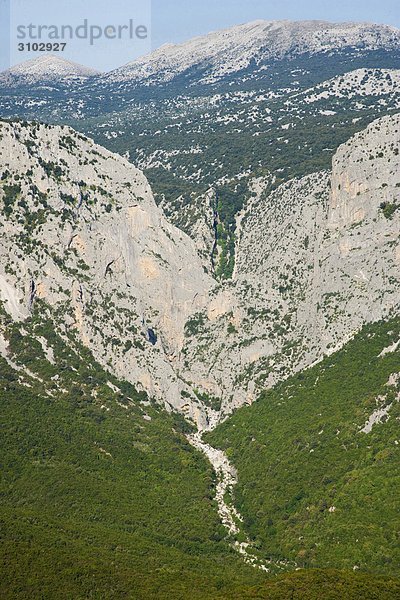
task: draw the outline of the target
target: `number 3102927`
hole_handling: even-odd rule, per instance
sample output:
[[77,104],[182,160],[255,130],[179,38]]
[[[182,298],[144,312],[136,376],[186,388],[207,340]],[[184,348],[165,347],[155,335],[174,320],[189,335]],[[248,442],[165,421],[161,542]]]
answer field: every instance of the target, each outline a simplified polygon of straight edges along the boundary
[[18,51],[24,52],[22,51],[45,52],[63,52],[65,49],[67,44],[65,43],[18,43]]

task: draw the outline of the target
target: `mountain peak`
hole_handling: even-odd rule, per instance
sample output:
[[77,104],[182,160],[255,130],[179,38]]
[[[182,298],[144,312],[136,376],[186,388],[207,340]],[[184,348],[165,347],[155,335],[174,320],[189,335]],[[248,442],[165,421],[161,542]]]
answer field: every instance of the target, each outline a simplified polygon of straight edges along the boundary
[[100,73],[96,70],[65,59],[58,56],[46,54],[29,60],[14,66],[0,74],[0,78],[10,81],[16,80],[20,83],[22,79],[28,83],[33,83],[43,81],[54,81],[66,79],[84,78],[88,78]]

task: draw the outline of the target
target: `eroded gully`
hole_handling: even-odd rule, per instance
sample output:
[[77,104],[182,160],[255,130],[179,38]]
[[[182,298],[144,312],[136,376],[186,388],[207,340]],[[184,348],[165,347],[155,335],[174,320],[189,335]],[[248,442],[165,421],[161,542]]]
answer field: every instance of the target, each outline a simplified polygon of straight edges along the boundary
[[242,557],[247,564],[267,572],[283,569],[288,567],[288,563],[283,561],[279,562],[262,559],[258,556],[255,548],[243,530],[243,518],[233,504],[232,497],[233,488],[237,483],[237,474],[235,468],[231,464],[223,451],[215,448],[203,441],[201,431],[193,434],[188,435],[187,438],[191,445],[205,454],[213,467],[217,476],[216,499],[218,506],[218,512],[222,523],[227,530],[233,547]]

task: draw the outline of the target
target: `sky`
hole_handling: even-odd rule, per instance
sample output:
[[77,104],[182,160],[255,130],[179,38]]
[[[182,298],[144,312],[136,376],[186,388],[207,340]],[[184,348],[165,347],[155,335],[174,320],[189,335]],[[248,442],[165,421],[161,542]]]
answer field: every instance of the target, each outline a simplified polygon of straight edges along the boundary
[[153,0],[153,44],[157,47],[169,41],[179,42],[201,34],[242,23],[260,19],[271,20],[323,20],[339,22],[347,21],[368,22],[387,24],[400,27],[400,0],[239,0]]
[[[0,0],[0,70],[43,54],[28,47],[28,43],[46,42],[57,43],[57,36],[49,40],[45,31],[39,41],[36,29],[33,38],[29,38],[27,28],[29,24],[60,27],[65,24],[74,30],[74,39],[68,39],[64,52],[58,52],[59,56],[105,71],[118,67],[167,43],[177,43],[209,32],[258,19],[273,20],[287,19],[292,20],[320,19],[330,21],[365,21],[400,26],[400,0],[338,0],[332,1],[302,0],[68,0],[62,3],[45,0]],[[101,39],[76,39],[75,30],[86,19],[89,26],[96,28],[95,36],[102,30]],[[109,33],[110,37],[122,25],[121,39],[112,39],[103,35],[106,25],[115,28]],[[144,37],[142,28],[140,36],[136,35],[137,26],[147,28],[148,34]],[[23,27],[23,34],[17,31],[18,25]],[[23,42],[23,48],[18,47]]]

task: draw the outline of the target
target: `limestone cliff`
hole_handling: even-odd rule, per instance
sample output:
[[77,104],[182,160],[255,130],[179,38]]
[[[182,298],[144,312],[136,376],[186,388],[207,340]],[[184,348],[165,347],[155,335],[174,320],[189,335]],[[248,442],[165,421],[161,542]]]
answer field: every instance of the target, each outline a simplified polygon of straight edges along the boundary
[[126,160],[109,152],[68,128],[21,123],[0,123],[0,298],[13,319],[26,320],[38,303],[51,313],[56,328],[66,336],[77,336],[108,369],[138,385],[160,401],[181,412],[205,428],[238,406],[254,400],[259,390],[316,361],[347,341],[366,322],[376,320],[400,309],[400,156],[400,115],[381,118],[339,148],[333,160],[332,173],[322,172],[283,184],[268,195],[261,184],[240,217],[234,277],[219,284],[205,271],[206,255],[200,256],[193,240],[167,221],[162,209],[156,206],[145,176]]
[[241,221],[234,279],[213,292],[207,309],[198,318],[199,326],[195,336],[188,336],[184,350],[187,379],[201,382],[213,394],[224,396],[224,412],[245,402],[252,402],[261,386],[270,385],[293,372],[308,366],[344,343],[366,322],[378,320],[400,309],[400,115],[395,115],[378,120],[339,148],[334,158],[332,173],[321,172],[285,184],[270,194],[251,202]]
[[213,282],[205,273],[191,239],[169,223],[154,202],[151,190],[143,174],[126,160],[105,150],[67,128],[30,124],[1,123],[0,130],[1,209],[0,293],[7,309],[15,319],[27,318],[35,301],[44,300],[58,317],[54,326],[77,333],[84,344],[91,348],[97,358],[120,376],[138,383],[153,396],[197,419],[196,401],[191,401],[192,392],[176,375],[173,368],[176,355],[182,346],[185,323],[191,314],[207,305],[208,292]]

